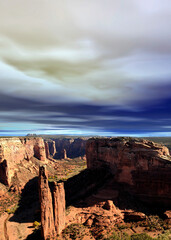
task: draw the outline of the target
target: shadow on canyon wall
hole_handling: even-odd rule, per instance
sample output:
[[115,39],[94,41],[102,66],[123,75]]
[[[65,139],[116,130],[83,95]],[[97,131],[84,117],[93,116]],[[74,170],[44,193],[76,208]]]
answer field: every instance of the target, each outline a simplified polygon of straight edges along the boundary
[[10,221],[12,221],[22,223],[29,222],[40,221],[40,206],[39,202],[38,183],[38,177],[36,177],[27,182],[23,190],[22,191],[20,200],[18,205],[18,209],[16,210],[14,214],[9,220]]
[[[66,207],[72,205],[76,207],[87,207],[92,206],[97,203],[104,200],[113,200],[115,205],[121,209],[132,209],[136,211],[141,211],[147,214],[156,213],[160,212],[159,206],[155,206],[152,201],[152,207],[142,202],[136,197],[130,193],[127,185],[119,184],[114,182],[113,176],[107,168],[101,168],[97,169],[87,169],[76,175],[70,178],[64,183],[65,189]],[[29,222],[40,221],[40,209],[38,187],[38,177],[35,177],[27,183],[22,191],[21,198],[19,202],[19,206],[15,213],[9,220],[21,223],[25,222]],[[87,198],[91,199],[92,196],[93,201],[87,201]],[[117,193],[116,196],[111,195],[113,192]],[[163,212],[163,208],[161,208],[161,212]]]
[[[113,200],[115,206],[121,209],[131,209],[136,211],[145,213],[146,215],[155,214],[159,214],[165,212],[163,210],[154,205],[152,207],[143,203],[136,197],[127,191],[127,185],[119,184],[114,181],[114,177],[107,168],[100,168],[98,169],[87,169],[69,179],[64,183],[65,189],[66,203],[66,207],[72,205],[78,208],[89,207],[99,203],[105,200]],[[14,215],[8,220],[21,223],[40,221],[40,209],[38,187],[38,177],[35,177],[28,182],[25,186],[22,192],[21,197],[18,208]],[[34,239],[38,240],[42,238],[41,237],[40,230],[37,230],[27,237],[27,240]],[[112,195],[113,191],[116,195]]]

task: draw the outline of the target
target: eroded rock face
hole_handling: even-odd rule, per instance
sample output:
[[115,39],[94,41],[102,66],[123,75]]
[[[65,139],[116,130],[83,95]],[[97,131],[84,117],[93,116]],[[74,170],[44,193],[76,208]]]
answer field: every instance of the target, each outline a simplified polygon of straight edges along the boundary
[[45,146],[46,158],[49,159],[50,157],[49,146],[48,142],[45,141]]
[[45,239],[45,240],[54,236],[55,234],[54,217],[53,212],[52,197],[48,182],[48,175],[44,166],[41,166],[39,172],[39,195],[41,210],[41,230],[43,239]]
[[60,234],[65,227],[65,195],[64,184],[63,182],[59,183],[54,182],[53,192],[54,206],[54,219],[55,229],[57,234]]
[[47,160],[46,159],[45,145],[43,139],[41,138],[36,138],[34,142],[33,140],[34,145],[34,149],[33,147],[34,153],[34,157],[35,157],[40,160],[43,161]]
[[55,141],[50,141],[48,142],[50,155],[52,155],[54,157],[56,153],[56,150]]
[[66,159],[67,159],[67,153],[65,148],[63,151],[63,158]]
[[42,161],[45,161],[46,159],[45,149],[44,142],[42,138],[25,138],[13,137],[11,138],[1,138],[0,141],[0,182],[10,186],[11,180],[14,175],[17,170],[18,172],[18,164],[21,164],[24,159],[28,160],[28,161],[33,157],[35,157]]
[[[49,151],[51,156],[56,159],[71,158],[81,157],[85,156],[85,150],[87,138],[76,138],[78,139],[70,138],[60,138],[58,139],[51,139],[47,140],[49,145]],[[65,154],[66,151],[67,157]]]
[[48,175],[45,166],[41,166],[39,172],[39,194],[41,209],[41,227],[42,235],[43,239],[50,239],[58,234],[60,234],[65,227],[65,195],[64,186],[63,182],[59,183],[53,182],[50,187],[48,181]]
[[115,181],[121,183],[126,184],[130,187],[128,189],[138,196],[143,200],[148,202],[152,202],[169,205],[171,202],[171,163],[170,158],[169,151],[166,147],[156,143],[147,140],[143,140],[127,138],[95,138],[88,140],[86,148],[87,164],[88,168],[95,168],[104,166],[108,167],[114,176]]

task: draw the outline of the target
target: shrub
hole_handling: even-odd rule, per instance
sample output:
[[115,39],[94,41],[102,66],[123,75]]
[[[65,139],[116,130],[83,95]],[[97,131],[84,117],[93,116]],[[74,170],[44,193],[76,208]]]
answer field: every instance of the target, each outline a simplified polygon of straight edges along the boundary
[[156,230],[163,230],[162,224],[163,226],[163,222],[158,216],[154,216],[152,215],[148,217],[147,222],[147,230],[151,231]]
[[113,234],[106,238],[103,238],[103,240],[154,240],[154,239],[150,237],[150,236],[145,233],[139,234],[134,234],[130,236],[128,234],[124,233],[121,232],[117,233],[114,232]]
[[9,215],[10,213],[10,209],[9,208],[5,210]]
[[171,230],[168,230],[166,231],[162,234],[155,239],[157,240],[170,240],[171,238]]
[[145,233],[141,233],[143,234],[134,234],[131,236],[131,240],[153,240],[153,238],[152,238],[148,235]]
[[38,229],[40,225],[41,224],[37,221],[34,221],[33,223],[33,227],[36,229]]
[[64,239],[68,239],[67,236],[67,235],[72,239],[74,240],[79,239],[83,239],[83,238],[85,234],[85,230],[83,225],[79,224],[73,224],[69,225],[65,230],[64,228],[63,235],[62,233]]
[[131,240],[131,238],[128,234],[120,232],[118,233],[113,232],[112,235],[111,235],[108,237],[103,239],[106,240]]
[[14,214],[18,208],[18,205],[17,205],[13,207],[9,209],[9,208],[4,211],[7,212],[9,214]]

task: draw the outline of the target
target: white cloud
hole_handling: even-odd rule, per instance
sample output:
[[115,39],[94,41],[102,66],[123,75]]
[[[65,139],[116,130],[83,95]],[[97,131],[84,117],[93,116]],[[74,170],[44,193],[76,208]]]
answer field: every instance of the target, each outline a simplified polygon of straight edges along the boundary
[[16,0],[0,0],[0,13],[1,17],[0,28],[0,66],[1,74],[0,78],[1,86],[0,92],[7,93],[16,96],[48,102],[79,102],[116,105],[128,108],[130,105],[142,102],[147,102],[168,97],[170,93],[166,91],[159,94],[160,85],[169,85],[171,73],[170,67],[171,61],[171,33],[169,23],[171,20],[171,6],[170,1],[166,0],[162,1],[157,0],[143,1],[131,0],[127,1],[119,0],[115,1],[111,0],[103,1],[104,0],[86,1],[74,0],[70,2],[66,0],[62,1],[32,0],[28,1]]

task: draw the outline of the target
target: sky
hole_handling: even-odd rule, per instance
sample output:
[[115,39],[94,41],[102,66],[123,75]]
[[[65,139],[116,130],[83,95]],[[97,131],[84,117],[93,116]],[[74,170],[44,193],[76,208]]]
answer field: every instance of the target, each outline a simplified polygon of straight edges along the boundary
[[85,0],[31,0],[27,1],[19,0],[0,0],[0,135],[25,135],[29,133],[44,134],[87,135],[118,136],[171,136],[171,16],[171,0]]

